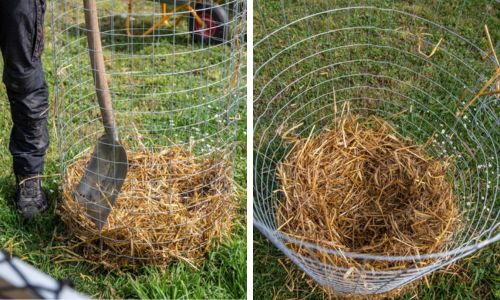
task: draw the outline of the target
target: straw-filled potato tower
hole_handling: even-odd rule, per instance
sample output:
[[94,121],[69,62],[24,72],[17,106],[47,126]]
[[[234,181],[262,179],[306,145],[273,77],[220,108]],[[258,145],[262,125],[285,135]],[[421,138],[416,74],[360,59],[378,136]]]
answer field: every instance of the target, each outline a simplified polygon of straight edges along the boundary
[[500,6],[494,1],[256,1],[254,25],[254,225],[295,264],[327,292],[345,295],[381,294],[394,291],[499,240],[498,160],[500,142],[499,119],[500,66],[496,54],[500,38],[498,12]]
[[75,193],[95,147],[104,131],[90,61],[83,0],[51,1],[55,73],[56,79],[54,92],[57,100],[57,128],[63,186],[63,203],[58,210],[70,233],[80,242],[78,249],[88,259],[99,260],[110,267],[129,266],[151,263],[162,265],[178,260],[194,262],[202,256],[213,242],[229,232],[235,201],[232,174],[242,86],[241,73],[244,52],[245,2],[229,0],[218,3],[210,1],[156,1],[98,0],[96,4],[105,69],[120,141],[128,153],[128,173],[114,206],[100,231],[81,203],[75,200]]

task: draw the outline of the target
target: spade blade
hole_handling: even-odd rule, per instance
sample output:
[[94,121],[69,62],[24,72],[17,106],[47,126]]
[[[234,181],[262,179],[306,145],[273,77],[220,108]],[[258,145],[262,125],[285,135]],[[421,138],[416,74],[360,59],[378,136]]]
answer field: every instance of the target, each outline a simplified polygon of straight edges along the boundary
[[96,225],[101,231],[106,222],[111,210],[121,189],[127,174],[128,168],[128,162],[125,148],[117,141],[105,134],[99,139],[96,147],[90,159],[80,182],[75,193],[75,197],[85,208],[86,214]]

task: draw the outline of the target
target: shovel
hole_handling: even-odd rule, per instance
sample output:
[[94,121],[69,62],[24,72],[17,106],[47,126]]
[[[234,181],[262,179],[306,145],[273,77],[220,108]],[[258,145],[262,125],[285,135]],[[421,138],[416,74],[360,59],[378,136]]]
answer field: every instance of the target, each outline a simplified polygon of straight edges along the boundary
[[96,0],[84,0],[85,18],[90,59],[95,85],[96,93],[102,117],[105,133],[100,137],[75,193],[75,197],[85,208],[87,216],[94,222],[100,231],[106,223],[111,210],[120,191],[127,174],[128,164],[126,150],[120,143],[113,113],[111,98],[105,73],[105,68],[97,14]]

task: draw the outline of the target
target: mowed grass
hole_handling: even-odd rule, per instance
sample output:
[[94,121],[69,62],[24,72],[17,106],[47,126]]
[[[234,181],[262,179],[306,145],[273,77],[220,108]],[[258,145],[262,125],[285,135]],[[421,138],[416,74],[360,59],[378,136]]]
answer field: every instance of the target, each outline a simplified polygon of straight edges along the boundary
[[[50,92],[51,112],[49,126],[51,137],[51,144],[47,154],[44,185],[50,202],[50,211],[31,222],[25,224],[15,211],[12,202],[15,187],[15,183],[8,146],[11,123],[9,106],[4,85],[0,87],[0,200],[0,247],[58,279],[68,279],[74,282],[76,290],[96,298],[199,298],[237,299],[246,298],[246,214],[245,210],[246,196],[245,190],[246,176],[246,125],[245,106],[242,100],[237,107],[231,107],[239,117],[234,119],[236,134],[235,180],[238,206],[231,235],[216,242],[201,262],[194,266],[183,262],[175,263],[164,269],[153,266],[145,266],[137,270],[109,270],[96,263],[79,258],[70,250],[75,241],[55,212],[61,200],[60,188],[61,184],[60,165],[56,132],[56,111],[54,95],[53,51],[48,17],[46,24],[46,45],[43,60]],[[82,137],[81,133],[75,134],[70,128],[66,130],[65,160],[69,160],[84,147],[89,146],[93,141],[74,144]],[[151,117],[141,123],[145,132],[165,123],[173,122],[178,127],[189,121],[190,115],[177,114],[172,120]],[[66,120],[70,120],[71,115],[93,105],[95,100],[92,95],[85,98],[79,94],[74,97],[80,99],[81,103],[66,104]],[[166,38],[156,40],[155,47],[160,47],[165,54],[173,51],[171,39]],[[185,56],[178,56],[176,63],[189,65],[196,58]],[[93,88],[87,77],[78,79],[86,85],[79,90],[92,92]],[[179,135],[171,139],[177,141],[189,140],[189,132],[178,131]],[[119,78],[110,83],[115,87],[119,86],[130,87]],[[76,127],[87,119],[68,121],[69,126]],[[197,49],[188,39],[184,39],[187,49]],[[217,127],[206,126],[202,129],[210,135],[210,130],[217,131]],[[85,63],[85,53],[78,53],[78,59]],[[117,103],[118,110],[127,110],[128,106]],[[146,44],[141,50],[146,56],[148,52]],[[169,103],[163,102],[163,109],[170,109]],[[176,101],[186,101],[190,99],[172,99],[172,104]],[[224,57],[224,52],[219,51],[216,57]],[[152,81],[147,84],[153,88],[157,82]],[[138,106],[146,103],[138,99]],[[179,86],[190,84],[180,81]],[[160,141],[151,139],[152,145]],[[221,138],[231,138],[229,134]],[[147,88],[138,92],[147,92]],[[112,55],[109,50],[105,55]],[[212,113],[218,111],[216,106]]]
[[[286,154],[287,148],[279,137],[273,138],[280,125],[291,127],[303,123],[294,132],[304,138],[330,124],[333,101],[332,85],[336,90],[336,99],[339,110],[346,98],[365,97],[384,101],[351,101],[351,109],[357,112],[382,116],[397,126],[399,133],[423,144],[430,136],[451,124],[455,124],[455,112],[465,104],[454,98],[467,99],[473,95],[455,82],[454,76],[478,89],[480,85],[473,72],[466,71],[457,61],[462,60],[479,73],[493,74],[493,69],[485,69],[478,52],[473,52],[455,38],[418,20],[401,16],[390,17],[392,13],[377,11],[373,13],[350,11],[317,17],[300,22],[282,30],[254,49],[255,70],[274,55],[278,56],[257,74],[254,84],[254,95],[262,95],[254,105],[254,115],[261,118],[254,129],[254,144],[262,146],[253,153],[260,156],[256,169],[266,170],[257,180],[257,184],[266,185],[267,191],[261,187],[267,197],[278,188],[278,183],[272,179],[274,163]],[[327,1],[317,0],[313,5],[306,1],[270,1],[257,2],[254,23],[255,42],[282,26],[307,15],[338,7],[356,6],[362,4],[387,7],[396,6],[451,28],[478,44],[484,50],[488,50],[481,26],[488,24],[494,43],[500,39],[499,5],[485,1]],[[500,299],[499,245],[493,245],[461,260],[451,267],[435,272],[401,295],[398,299]],[[312,281],[259,232],[255,229],[254,242],[254,298],[259,299],[331,299],[321,289],[307,283]],[[476,156],[457,160],[457,167],[474,169],[476,165],[498,155],[499,132],[495,128],[493,115],[500,114],[499,105],[489,105],[491,115],[478,113],[476,115],[494,137],[490,140],[479,138],[485,144],[485,157]],[[416,52],[416,42],[393,32],[383,32],[374,28],[392,28],[414,33],[425,32],[429,52],[441,36],[445,37],[442,47],[455,55],[455,60],[438,51],[430,61],[421,61]],[[441,156],[444,147],[450,154],[465,151],[458,141],[441,136],[437,139],[446,146],[432,148],[432,155]],[[307,39],[315,34],[339,29],[372,24],[373,28],[355,29],[348,32],[328,33],[322,38]],[[469,130],[461,125],[454,127],[465,143],[474,144],[466,134],[477,129]],[[457,196],[462,199],[466,196],[461,190],[462,184],[471,184],[456,176]],[[323,52],[315,57],[308,57],[323,50],[348,44],[362,46]],[[497,213],[500,201],[492,196],[487,204]],[[437,81],[444,87],[441,91],[418,75]],[[356,59],[371,59],[357,63],[328,65]],[[491,188],[478,179],[472,179],[480,189]],[[413,114],[407,112],[410,103],[424,103],[425,107],[412,106]],[[386,77],[368,76],[342,76],[356,73],[382,75]],[[465,209],[465,220],[474,215],[474,211]],[[415,102],[407,101],[390,90],[397,91]],[[399,69],[389,64],[380,64],[376,62],[386,62],[405,67]],[[387,92],[365,87],[366,86],[386,88]],[[485,226],[493,226],[494,214]],[[498,169],[493,168],[491,175],[497,176]],[[292,65],[303,58],[299,66]],[[404,51],[393,51],[392,46]],[[358,89],[349,89],[345,87],[363,87]],[[262,21],[267,28],[259,27]],[[278,74],[280,79],[271,81]],[[442,128],[436,120],[445,124]],[[292,50],[284,48],[294,45]],[[390,46],[385,48],[372,45]],[[412,88],[421,87],[422,91]],[[487,209],[480,207],[476,211]],[[281,95],[273,98],[280,91]]]

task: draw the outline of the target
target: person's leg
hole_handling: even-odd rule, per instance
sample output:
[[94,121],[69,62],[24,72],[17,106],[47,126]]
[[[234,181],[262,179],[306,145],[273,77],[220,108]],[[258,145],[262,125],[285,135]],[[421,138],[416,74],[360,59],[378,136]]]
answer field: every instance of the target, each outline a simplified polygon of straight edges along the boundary
[[1,46],[4,63],[3,79],[11,106],[13,125],[9,147],[13,158],[15,174],[19,176],[38,174],[43,171],[44,157],[49,142],[47,126],[48,108],[48,91],[40,58],[43,45],[43,17],[45,6],[44,0],[21,0],[17,1],[2,1],[2,40]]
[[[44,38],[43,23],[45,8],[45,0],[19,0],[17,1],[0,1],[0,14],[1,23],[0,46],[4,63],[3,78],[10,104],[13,124],[11,133],[9,149],[13,157],[13,166],[19,185],[28,184],[28,189],[26,201],[41,201],[41,187],[39,178],[34,182],[25,179],[42,173],[44,164],[45,153],[49,143],[49,138],[47,126],[48,110],[48,90],[43,71],[40,57],[43,47]],[[17,200],[24,195],[21,190]]]

